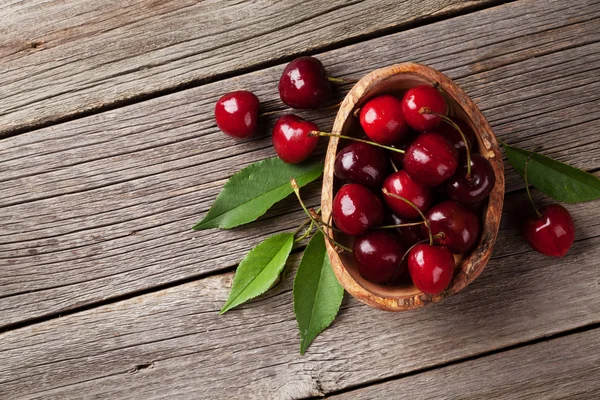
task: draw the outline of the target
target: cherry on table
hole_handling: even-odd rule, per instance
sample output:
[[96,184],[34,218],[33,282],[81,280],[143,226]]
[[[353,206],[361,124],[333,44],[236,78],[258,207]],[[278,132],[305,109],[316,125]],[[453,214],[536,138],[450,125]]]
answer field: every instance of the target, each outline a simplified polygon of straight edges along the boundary
[[452,279],[455,267],[455,261],[452,253],[448,248],[441,246],[435,246],[427,244],[418,244],[409,252],[408,259],[408,269],[412,280],[416,287],[425,294],[434,295],[439,293],[446,289],[450,283]]
[[440,124],[441,120],[439,116],[431,114],[422,114],[418,111],[422,108],[425,107],[436,113],[446,115],[448,111],[448,107],[446,101],[441,93],[434,87],[426,85],[422,85],[410,89],[406,92],[402,100],[402,112],[406,121],[410,127],[421,132],[431,130],[435,128]]
[[532,248],[542,254],[554,257],[563,257],[573,245],[575,230],[572,218],[569,212],[562,206],[558,204],[550,204],[541,208],[538,212],[542,215],[530,218],[526,221],[523,227],[523,236]]
[[234,91],[224,95],[217,101],[214,111],[215,118],[217,125],[221,131],[230,136],[236,138],[245,138],[250,136],[256,132],[258,121],[258,113],[260,104],[258,98],[252,93],[248,91]]
[[[422,240],[427,238],[427,232],[422,231],[422,223],[418,225],[404,226],[395,228],[398,233],[398,236],[401,242],[408,248]],[[391,213],[387,220],[389,225],[400,225],[421,222],[420,220],[403,218]]]
[[307,159],[317,147],[319,138],[307,135],[312,131],[318,131],[317,125],[292,114],[285,114],[278,119],[273,129],[272,139],[275,150],[280,159],[289,164],[297,164]]
[[384,215],[383,205],[378,196],[363,185],[352,183],[342,186],[335,196],[332,205],[332,217],[335,224],[341,231],[349,235],[357,236],[382,223]]
[[[435,205],[427,212],[426,217],[429,222],[435,243],[447,247],[452,253],[459,254],[463,254],[469,251],[475,244],[479,238],[480,224],[479,218],[470,210],[455,201],[449,200]],[[422,226],[422,232],[424,235],[428,232],[426,226]]]
[[435,186],[440,184],[451,177],[455,172],[458,166],[458,153],[454,147],[449,141],[439,134],[431,132],[426,132],[417,136],[407,149],[404,155],[403,164],[404,169],[414,181],[427,186]]
[[387,159],[385,150],[360,142],[353,142],[345,147],[337,154],[334,165],[334,173],[338,178],[348,182],[357,183],[371,187],[376,187],[380,186],[387,173],[389,163]]
[[410,132],[402,114],[402,105],[401,100],[391,95],[380,95],[368,101],[360,110],[360,123],[364,131],[369,138],[375,142],[386,145],[400,144]]
[[332,91],[331,84],[327,79],[325,70],[321,61],[314,57],[307,56],[297,58],[290,62],[285,68],[279,81],[278,88],[281,100],[290,107],[298,109],[315,109],[323,107],[327,102],[331,95]]
[[359,272],[363,278],[375,283],[387,283],[391,281],[395,273],[399,273],[400,263],[404,254],[404,248],[399,240],[393,235],[384,231],[378,230],[368,232],[358,237],[355,242],[353,248],[353,254],[357,262]]
[[470,177],[466,177],[468,173],[466,161],[463,161],[455,173],[446,183],[446,191],[452,199],[465,204],[475,204],[480,202],[488,196],[495,184],[495,173],[489,161],[480,154],[474,154],[471,154],[471,166]]
[[[416,182],[409,176],[405,170],[401,170],[390,175],[384,180],[383,187],[390,193],[402,197],[411,202],[422,212],[426,212],[431,205],[432,199],[432,195],[430,189]],[[400,217],[412,219],[420,218],[420,214],[415,209],[405,202],[400,199],[384,194],[384,200],[389,207]]]

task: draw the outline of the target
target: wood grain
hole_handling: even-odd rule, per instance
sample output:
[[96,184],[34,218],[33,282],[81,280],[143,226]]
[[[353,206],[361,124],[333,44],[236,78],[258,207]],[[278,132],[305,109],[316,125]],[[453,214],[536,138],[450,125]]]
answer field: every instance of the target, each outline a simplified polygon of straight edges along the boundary
[[600,395],[600,353],[600,328],[547,341],[482,358],[392,381],[330,397],[334,399],[342,399],[365,400],[394,398],[401,393],[402,398],[415,399],[447,398],[452,399],[504,399],[508,398],[553,399],[598,399]]
[[173,1],[137,0],[99,2],[91,0],[74,2],[27,0],[7,3],[1,6],[2,22],[0,26],[0,63],[3,67],[0,82],[3,94],[0,98],[0,134],[32,127],[137,98],[216,78],[290,57],[295,54],[309,52],[357,38],[407,26],[418,21],[449,16],[456,12],[498,3],[492,0],[406,0],[401,2],[372,0],[356,1],[304,1],[301,6],[291,1],[199,1],[195,0]]
[[[193,233],[189,228],[205,213],[226,179],[244,165],[273,155],[267,132],[275,117],[266,120],[257,139],[239,143],[227,138],[215,129],[210,110],[217,96],[242,84],[256,89],[269,110],[277,104],[276,82],[283,66],[279,66],[28,133],[0,141],[0,203],[0,262],[3,272],[0,278],[0,326],[55,313],[159,285],[213,273],[235,265],[250,248],[269,234],[293,228],[303,217],[292,198],[282,203],[257,223],[236,230]],[[489,120],[497,136],[510,143],[533,148],[542,143],[545,154],[585,169],[600,168],[600,148],[596,138],[600,91],[600,31],[596,30],[599,8],[588,2],[573,4],[527,1],[503,6],[328,52],[319,56],[336,76],[358,76],[397,59],[410,59],[432,65],[454,79],[471,95]],[[300,114],[317,122],[322,129],[330,129],[335,111]],[[509,168],[506,175],[507,192],[522,187],[520,178]],[[305,191],[308,201],[318,205],[318,182]],[[596,229],[595,218],[580,218],[582,229]],[[589,208],[588,216],[596,214],[595,208]],[[338,94],[339,99],[348,86],[342,87]]]

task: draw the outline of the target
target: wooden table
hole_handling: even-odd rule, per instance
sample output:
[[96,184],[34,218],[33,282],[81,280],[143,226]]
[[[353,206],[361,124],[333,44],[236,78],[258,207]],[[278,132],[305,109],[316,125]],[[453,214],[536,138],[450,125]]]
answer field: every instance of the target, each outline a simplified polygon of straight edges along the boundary
[[[394,314],[376,311],[347,296],[337,319],[300,357],[298,335],[291,302],[291,279],[299,258],[295,253],[279,285],[264,296],[221,317],[217,313],[226,298],[235,266],[248,250],[270,234],[293,229],[304,217],[294,199],[285,200],[256,222],[239,230],[192,232],[190,228],[205,213],[226,180],[243,166],[273,155],[269,131],[276,117],[267,118],[256,138],[238,143],[219,132],[211,115],[215,101],[224,92],[242,88],[255,91],[267,111],[287,111],[278,98],[276,83],[285,63],[300,54],[317,54],[333,77],[357,78],[376,68],[404,61],[420,62],[445,72],[469,93],[487,117],[499,139],[531,150],[539,145],[544,154],[598,174],[600,166],[600,5],[597,1],[387,0],[279,2],[129,0],[124,2],[21,0],[0,2],[0,370],[0,399],[97,398],[107,399],[294,398],[329,395],[339,398],[600,398],[600,214],[598,201],[568,206],[577,226],[576,241],[567,257],[553,260],[532,251],[518,234],[523,214],[529,210],[522,179],[507,165],[505,212],[494,256],[480,277],[462,293],[423,310]],[[330,130],[336,110],[298,113]],[[306,202],[319,204],[319,183],[306,188]],[[351,86],[341,85],[332,101],[340,101]],[[533,191],[540,203],[549,201]]]

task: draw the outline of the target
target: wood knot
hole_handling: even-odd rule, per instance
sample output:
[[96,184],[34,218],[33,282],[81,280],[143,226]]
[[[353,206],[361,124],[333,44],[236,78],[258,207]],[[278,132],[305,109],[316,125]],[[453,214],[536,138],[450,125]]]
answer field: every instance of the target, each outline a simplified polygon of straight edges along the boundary
[[29,43],[30,48],[35,49],[39,49],[43,48],[43,47],[45,43],[42,41],[33,41]]

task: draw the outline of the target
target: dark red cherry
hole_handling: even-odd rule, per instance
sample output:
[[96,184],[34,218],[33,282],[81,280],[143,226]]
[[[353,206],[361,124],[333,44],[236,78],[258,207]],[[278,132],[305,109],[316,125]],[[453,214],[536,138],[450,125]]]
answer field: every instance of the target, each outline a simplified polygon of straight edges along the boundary
[[380,144],[389,145],[401,143],[409,132],[409,129],[402,114],[401,101],[397,98],[391,95],[380,95],[368,101],[360,110],[360,123],[367,136],[372,140]]
[[371,187],[379,187],[386,176],[389,164],[385,150],[362,142],[353,142],[345,147],[337,154],[334,165],[334,173],[338,178],[349,182],[356,183]]
[[[453,253],[458,254],[462,254],[470,251],[479,238],[480,224],[479,218],[470,210],[455,201],[449,200],[438,204],[434,206],[427,212],[426,217],[429,221],[432,233],[434,236],[442,234],[440,238],[435,238],[435,243],[446,247]],[[427,227],[422,226],[422,234],[428,234]]]
[[[421,227],[423,223],[418,225],[408,226],[396,228],[400,241],[408,248],[420,241],[427,238],[427,233],[424,234]],[[398,225],[412,223],[423,222],[417,219],[413,219],[401,218],[394,214],[390,214],[388,221],[388,225]]]
[[431,114],[420,114],[419,110],[425,106],[435,113],[446,115],[448,110],[447,104],[442,94],[436,89],[430,86],[422,85],[408,90],[402,100],[402,111],[405,119],[409,126],[416,130],[421,132],[431,130],[437,127],[441,121],[441,117]]
[[278,88],[281,100],[290,107],[298,109],[314,109],[323,107],[327,103],[332,91],[331,85],[327,78],[325,70],[321,62],[317,58],[307,56],[297,58],[289,63],[285,68],[279,81]]
[[[404,198],[416,205],[422,212],[426,212],[431,205],[432,197],[430,189],[414,181],[403,169],[388,176],[383,183],[383,187],[390,193]],[[403,218],[416,219],[420,217],[419,213],[412,207],[408,204],[400,199],[384,194],[384,199],[388,206],[392,209],[394,213]]]
[[259,101],[257,97],[252,93],[247,91],[236,91],[225,94],[217,101],[214,112],[217,125],[221,131],[230,136],[236,138],[245,138],[255,133],[258,121]]
[[540,208],[541,216],[528,219],[523,226],[523,236],[532,248],[542,254],[554,257],[561,257],[565,255],[571,247],[574,240],[575,229],[571,215],[564,207],[558,204],[550,204]]
[[[414,131],[410,130],[409,132],[401,144],[397,144],[392,146],[393,147],[406,151],[412,142],[418,134]],[[393,151],[389,151],[388,153],[392,161],[397,168],[402,168],[404,158],[404,154],[399,152]]]
[[398,239],[393,235],[387,232],[378,230],[368,232],[357,238],[353,247],[353,254],[357,262],[359,272],[363,278],[375,283],[386,283],[390,281],[396,271],[400,274],[400,263],[404,254],[404,248]]
[[408,259],[408,266],[409,272],[415,286],[425,294],[435,295],[446,289],[452,280],[455,264],[453,255],[448,248],[441,246],[434,246],[427,244],[418,244],[409,252]]
[[381,224],[384,216],[383,211],[383,206],[379,198],[367,188],[359,184],[352,183],[342,186],[334,198],[332,206],[332,214],[335,225],[343,232],[349,235],[357,236],[376,226]]
[[466,204],[474,204],[480,202],[488,196],[495,184],[495,176],[494,171],[490,163],[486,158],[479,154],[473,153],[471,156],[471,178],[466,178],[467,170],[466,161],[458,168],[456,172],[446,183],[446,190],[450,197],[457,201]]
[[464,134],[468,142],[466,145],[465,142],[458,130],[457,130],[451,125],[443,121],[440,124],[434,131],[445,137],[455,148],[458,151],[460,160],[466,160],[467,149],[473,149],[477,142],[474,133],[465,121],[452,117],[451,119],[456,123]]
[[413,180],[423,185],[430,186],[435,186],[450,178],[455,172],[458,166],[458,153],[452,144],[442,136],[436,133],[428,132],[419,135],[411,144],[406,151],[403,161],[403,167]]
[[292,114],[287,114],[280,117],[273,128],[272,139],[275,150],[280,159],[289,164],[297,164],[307,159],[317,147],[319,138],[308,136],[308,133],[312,131],[318,131],[317,125]]

